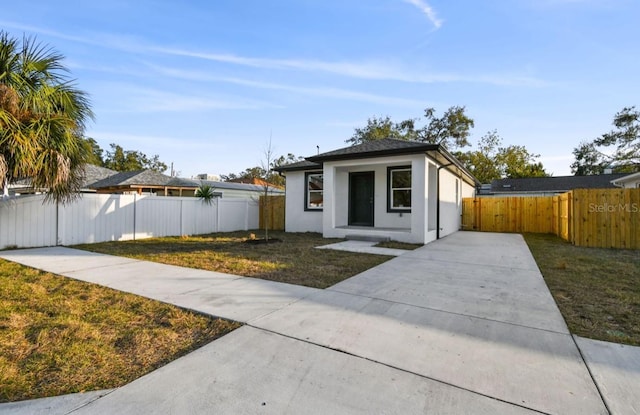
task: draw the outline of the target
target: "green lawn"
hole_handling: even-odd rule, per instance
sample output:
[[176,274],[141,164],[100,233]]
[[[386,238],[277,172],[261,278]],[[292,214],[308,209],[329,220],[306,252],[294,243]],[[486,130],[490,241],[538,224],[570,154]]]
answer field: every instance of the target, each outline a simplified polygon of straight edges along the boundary
[[174,265],[201,269],[319,288],[325,288],[388,260],[393,257],[331,250],[319,250],[314,247],[342,241],[338,239],[326,239],[316,233],[289,233],[269,231],[270,238],[275,238],[281,241],[264,244],[252,244],[247,242],[251,233],[261,237],[260,231],[223,233],[184,237],[170,237],[121,242],[110,242],[75,246],[78,248],[95,252],[128,257]]
[[533,234],[524,234],[525,239],[528,244],[550,290],[572,333],[588,338],[640,346],[640,250],[599,249],[574,246],[553,235]]
[[119,387],[195,349],[236,328],[240,324],[210,318],[155,301],[40,271],[0,259],[0,402],[37,398],[84,391]]

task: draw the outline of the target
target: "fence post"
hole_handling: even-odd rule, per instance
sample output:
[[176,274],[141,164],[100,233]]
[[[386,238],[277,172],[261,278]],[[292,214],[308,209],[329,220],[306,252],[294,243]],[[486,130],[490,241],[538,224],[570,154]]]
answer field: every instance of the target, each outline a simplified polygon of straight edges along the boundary
[[245,202],[245,230],[248,230],[249,228],[249,199],[246,199]]
[[222,202],[221,198],[216,198],[216,208],[215,227],[215,233],[219,232],[220,227],[219,222],[220,224],[220,206]]
[[134,193],[133,212],[133,239],[135,242],[136,238],[136,215],[137,197],[137,193]]
[[59,202],[56,201],[56,221],[55,226],[56,242],[56,246],[60,245],[61,237],[60,239],[59,230]]

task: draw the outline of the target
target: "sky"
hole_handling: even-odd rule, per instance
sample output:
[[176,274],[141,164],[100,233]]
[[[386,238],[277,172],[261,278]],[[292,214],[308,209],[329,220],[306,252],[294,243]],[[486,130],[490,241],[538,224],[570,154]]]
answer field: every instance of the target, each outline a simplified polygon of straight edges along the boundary
[[475,122],[470,141],[475,144],[488,131],[497,130],[505,145],[522,145],[536,155],[550,173],[569,176],[573,148],[610,130],[613,116],[624,107],[640,105],[640,23],[640,2],[636,0],[253,0],[178,1],[150,0],[70,1],[31,0],[6,4],[0,16],[0,29],[16,36],[32,36],[63,54],[77,86],[89,94],[95,116],[85,132],[107,150],[110,143],[158,157],[186,178],[200,173],[227,174],[261,164],[270,140],[273,153],[307,156],[344,147],[356,128],[365,126],[368,118],[388,116],[397,121],[422,117],[425,108],[434,107],[440,116],[450,106],[461,105]]

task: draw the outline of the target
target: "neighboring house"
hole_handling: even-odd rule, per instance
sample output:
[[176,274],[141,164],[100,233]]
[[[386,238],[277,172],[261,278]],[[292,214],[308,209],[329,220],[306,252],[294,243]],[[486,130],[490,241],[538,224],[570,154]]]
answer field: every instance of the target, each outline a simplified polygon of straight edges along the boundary
[[91,192],[95,192],[95,189],[92,187],[94,183],[112,176],[118,174],[118,172],[114,170],[103,167],[90,164],[86,164],[84,168],[84,177],[82,187],[82,191],[87,193]]
[[251,184],[261,186],[267,186],[275,188],[282,188],[284,187],[271,183],[259,178],[238,178],[236,179],[231,179],[226,182],[228,183],[232,183]]
[[[230,198],[256,198],[265,194],[265,185],[236,183],[232,182],[208,181],[194,181],[197,187],[202,183],[207,184],[214,188],[214,193],[219,193],[221,197]],[[269,184],[266,189],[269,196],[274,196],[278,195],[283,196],[285,193],[283,189]]]
[[461,229],[462,197],[473,197],[478,182],[462,165],[459,161],[440,145],[389,139],[384,139],[344,148],[310,157],[303,161],[279,167],[274,169],[286,177],[285,230],[289,232],[321,232],[324,237],[387,239],[411,243],[427,243]]
[[640,172],[635,173],[631,174],[612,180],[611,182],[614,186],[618,187],[627,188],[640,188]]
[[194,196],[195,189],[199,186],[192,181],[185,179],[174,178],[152,170],[140,170],[132,171],[120,172],[100,181],[93,183],[92,187],[97,193],[144,194],[152,194],[160,196]]
[[[265,193],[265,189],[263,186],[244,184],[190,179],[171,177],[152,170],[135,171],[118,173],[92,184],[92,188],[98,193],[152,194],[159,196],[173,196],[194,197],[197,189],[201,184],[207,184],[214,188],[214,193],[217,197],[234,198],[256,198]],[[269,187],[267,192],[271,195],[284,194],[282,190]]]
[[[94,193],[95,189],[91,186],[97,182],[119,173],[117,171],[102,167],[90,164],[85,164],[83,168],[84,170],[83,180],[80,188],[80,192],[85,193]],[[31,185],[31,179],[23,179],[9,185],[10,194],[19,195],[43,193],[47,189],[34,189]]]
[[[213,187],[215,196],[229,198],[247,198],[256,199],[265,193],[265,186],[259,185],[179,178],[168,176],[153,170],[144,170],[121,172],[98,166],[87,164],[84,168],[84,176],[81,188],[81,193],[124,194],[141,194],[161,196],[173,196],[194,197],[196,189],[202,184],[207,184]],[[11,195],[21,195],[39,193],[44,193],[44,189],[32,189],[30,179],[24,179],[10,185],[9,189]],[[268,195],[284,195],[284,191],[280,188],[269,186]]]
[[500,179],[492,181],[490,189],[483,187],[479,194],[485,196],[551,196],[564,193],[574,189],[584,189],[613,188],[615,187],[611,182],[626,175],[627,174],[602,174],[600,175],[574,176],[540,177],[530,178]]

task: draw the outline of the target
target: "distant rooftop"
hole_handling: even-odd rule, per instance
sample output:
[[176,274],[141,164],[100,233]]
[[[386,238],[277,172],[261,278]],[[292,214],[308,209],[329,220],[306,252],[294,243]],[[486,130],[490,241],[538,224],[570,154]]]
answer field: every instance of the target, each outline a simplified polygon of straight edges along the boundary
[[599,188],[615,188],[611,181],[629,174],[627,173],[617,173],[615,174],[587,175],[588,176],[566,176],[510,179],[498,179],[492,181],[490,191],[491,193],[522,192],[555,192],[559,193],[582,188],[590,189]]

